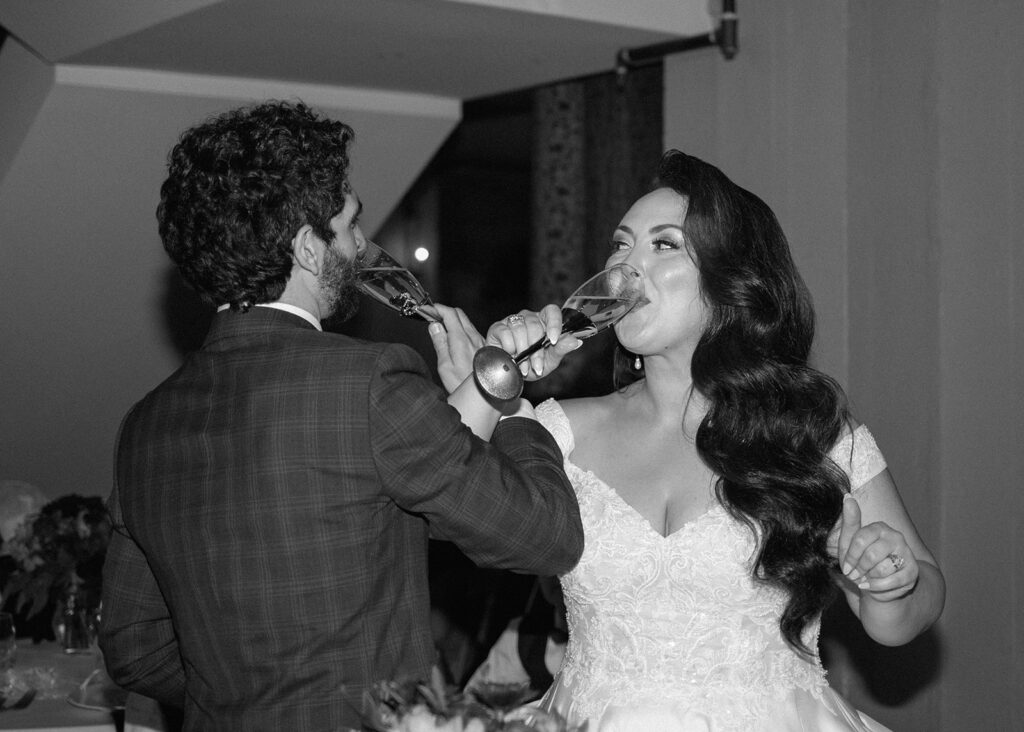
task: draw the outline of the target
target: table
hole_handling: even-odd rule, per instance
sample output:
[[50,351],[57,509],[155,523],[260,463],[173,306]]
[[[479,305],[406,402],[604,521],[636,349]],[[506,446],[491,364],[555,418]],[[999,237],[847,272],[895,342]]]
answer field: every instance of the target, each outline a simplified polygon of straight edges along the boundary
[[124,728],[124,714],[120,711],[100,711],[73,706],[64,698],[91,674],[100,662],[98,651],[80,654],[65,654],[56,642],[33,643],[28,639],[18,639],[15,673],[23,673],[30,669],[45,669],[54,681],[52,688],[41,691],[26,709],[0,711],[0,730],[21,730],[35,732],[122,732]]

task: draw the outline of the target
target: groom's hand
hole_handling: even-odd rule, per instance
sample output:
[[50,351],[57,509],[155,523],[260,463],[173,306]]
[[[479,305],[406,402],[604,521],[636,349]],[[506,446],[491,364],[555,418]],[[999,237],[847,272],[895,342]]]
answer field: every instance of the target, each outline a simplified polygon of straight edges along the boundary
[[428,329],[437,357],[437,371],[444,387],[449,394],[473,372],[473,356],[484,344],[484,340],[462,310],[435,303],[435,308],[442,319],[442,323],[431,323]]

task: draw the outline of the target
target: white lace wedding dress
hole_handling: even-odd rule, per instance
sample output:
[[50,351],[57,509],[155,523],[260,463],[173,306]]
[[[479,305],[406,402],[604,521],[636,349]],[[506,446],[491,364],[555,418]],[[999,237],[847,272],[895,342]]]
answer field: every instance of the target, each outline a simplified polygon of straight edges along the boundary
[[[554,435],[566,457],[565,468],[578,496],[585,533],[585,549],[579,564],[561,579],[571,636],[563,664],[540,706],[558,712],[575,724],[589,720],[589,732],[811,732],[886,731],[884,727],[858,712],[828,686],[820,661],[803,659],[784,642],[778,626],[786,595],[751,579],[750,563],[755,544],[751,531],[728,515],[720,504],[665,538],[597,476],[571,463],[574,439],[568,420],[558,403],[548,399],[536,409],[538,418]],[[831,455],[850,475],[854,491],[886,466],[868,430],[862,426],[838,444]],[[815,621],[805,634],[807,646],[817,650],[819,624]]]

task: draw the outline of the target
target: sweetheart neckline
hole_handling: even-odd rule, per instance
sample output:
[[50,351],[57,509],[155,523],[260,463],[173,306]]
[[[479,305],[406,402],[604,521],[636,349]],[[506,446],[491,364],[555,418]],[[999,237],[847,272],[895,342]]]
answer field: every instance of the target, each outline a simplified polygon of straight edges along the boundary
[[668,541],[710,516],[724,510],[721,504],[716,502],[708,509],[696,516],[686,521],[669,534],[661,534],[649,520],[627,501],[610,485],[591,470],[585,469],[566,459],[566,463],[584,476],[590,478],[610,494],[637,520],[650,532],[661,540]]

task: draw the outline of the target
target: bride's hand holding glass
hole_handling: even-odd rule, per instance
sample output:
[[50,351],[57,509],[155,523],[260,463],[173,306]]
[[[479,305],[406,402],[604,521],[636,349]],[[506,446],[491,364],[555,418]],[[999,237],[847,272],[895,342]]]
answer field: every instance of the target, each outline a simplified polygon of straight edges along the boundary
[[[570,341],[568,350],[562,343],[567,336],[577,339],[585,339],[615,324],[645,299],[642,273],[623,261],[608,267],[587,280],[571,294],[560,308],[550,305],[538,314],[531,314],[525,311],[509,316],[489,330],[489,339],[496,337],[502,346],[492,345],[480,349],[474,359],[474,372],[477,382],[486,393],[499,400],[510,400],[520,397],[524,379],[532,373],[538,379],[559,363],[564,355],[577,346]],[[543,329],[531,328],[532,315],[541,318]],[[518,346],[525,340],[527,346],[509,351],[510,344]],[[502,324],[511,337],[502,339]],[[536,332],[541,334],[530,342]]]
[[517,365],[525,381],[534,381],[553,371],[567,354],[579,348],[583,341],[570,332],[563,333],[563,315],[561,307],[550,303],[538,312],[522,310],[492,324],[487,332],[486,345],[495,346],[512,355],[523,353],[545,338],[552,344],[548,347],[538,348]]

